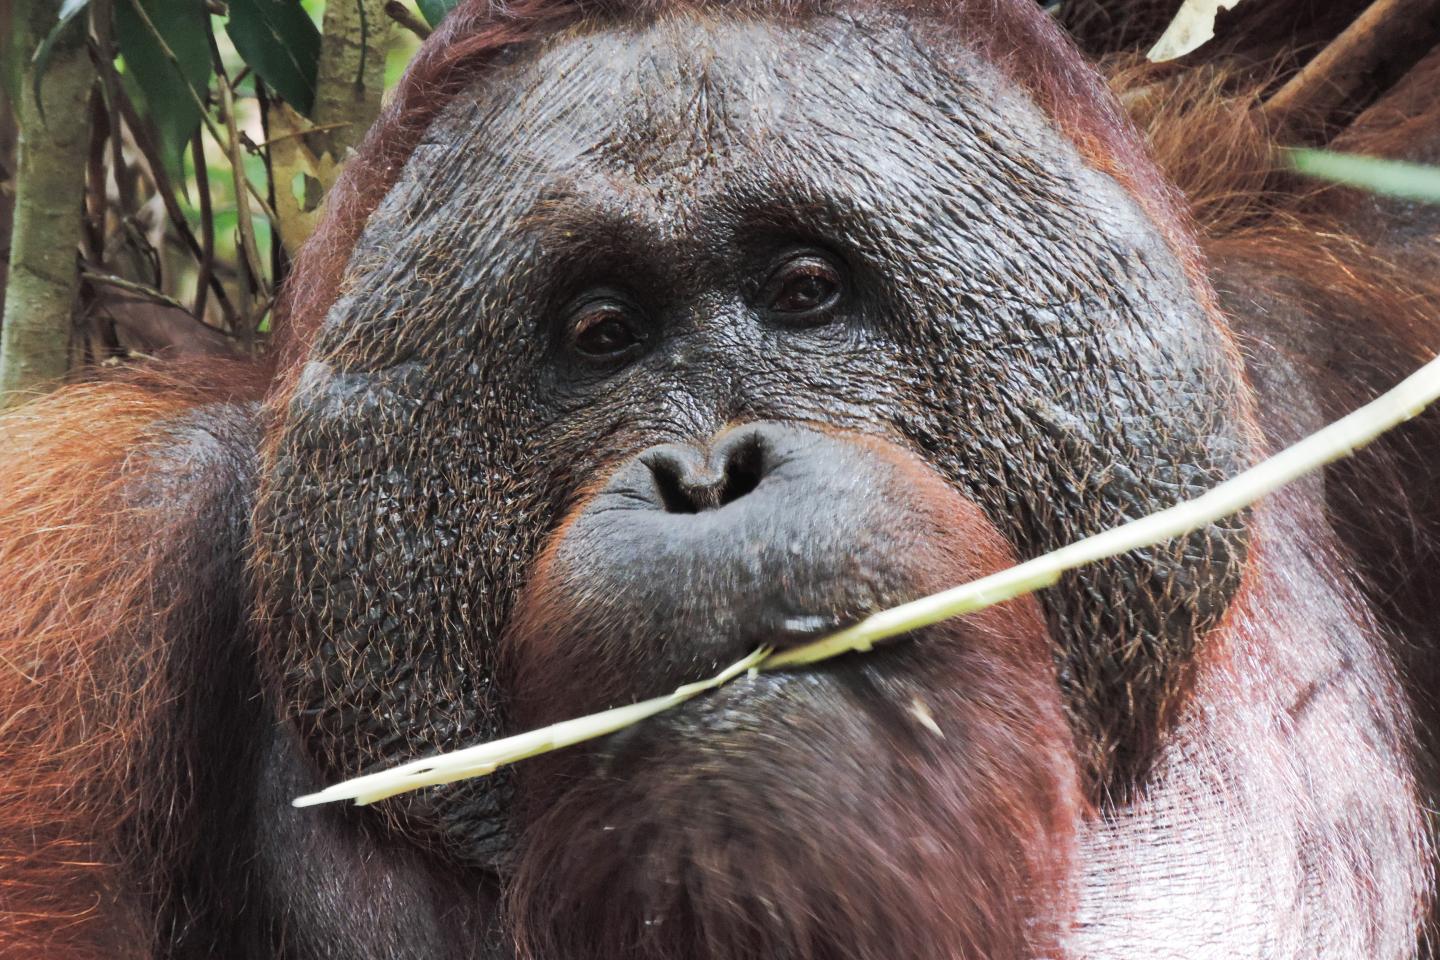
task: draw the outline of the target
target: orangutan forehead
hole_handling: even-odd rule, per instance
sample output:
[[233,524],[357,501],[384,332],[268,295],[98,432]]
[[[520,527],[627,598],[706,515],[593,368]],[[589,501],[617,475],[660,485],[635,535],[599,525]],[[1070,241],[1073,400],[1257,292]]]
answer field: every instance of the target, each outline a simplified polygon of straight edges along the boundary
[[873,178],[895,172],[884,165],[948,166],[964,153],[971,180],[1001,174],[1010,161],[1042,146],[1047,154],[1068,153],[1046,120],[995,68],[956,44],[941,45],[898,26],[863,25],[840,15],[818,15],[802,23],[700,20],[686,15],[640,29],[590,29],[563,34],[487,77],[438,119],[420,153],[469,141],[478,152],[502,154],[514,175],[528,170],[561,179],[581,169],[613,176],[618,182],[686,189],[723,177],[732,189],[759,168],[799,177],[816,169],[867,164]]
[[1113,300],[1115,289],[1148,289],[1164,276],[1170,300],[1188,302],[1188,283],[1160,233],[1121,184],[1090,166],[1036,105],[978,56],[896,25],[862,25],[838,15],[818,15],[803,23],[676,18],[642,29],[574,30],[498,65],[432,122],[394,186],[368,221],[316,344],[320,354],[350,367],[379,367],[442,346],[433,336],[444,329],[462,338],[512,336],[555,307],[546,298],[578,294],[577,282],[664,276],[673,290],[703,296],[689,281],[705,276],[729,288],[765,237],[819,243],[878,275],[902,281],[900,265],[926,264],[925,287],[943,280],[955,316],[962,301],[1046,306],[1075,300],[1078,292]]
[[610,30],[559,38],[533,63],[532,76],[545,78],[547,99],[609,105],[609,109],[576,111],[598,121],[597,127],[575,133],[593,143],[592,156],[642,180],[722,169],[729,159],[751,165],[758,156],[824,164],[827,148],[841,153],[924,124],[941,127],[950,118],[984,105],[986,88],[997,89],[984,65],[970,57],[945,69],[927,59],[910,35],[894,29],[863,29],[848,19],[823,15],[801,25],[770,22],[698,22],[688,17],[668,21],[638,32]]

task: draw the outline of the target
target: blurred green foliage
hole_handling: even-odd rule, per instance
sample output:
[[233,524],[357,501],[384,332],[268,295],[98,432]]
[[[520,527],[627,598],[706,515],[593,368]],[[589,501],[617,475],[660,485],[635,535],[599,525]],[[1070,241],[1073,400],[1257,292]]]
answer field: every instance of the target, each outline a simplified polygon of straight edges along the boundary
[[1310,149],[1295,149],[1288,152],[1294,169],[1306,175],[1384,195],[1419,201],[1440,203],[1440,167],[1429,166],[1374,157]]
[[[287,201],[294,208],[293,184],[303,184],[310,194],[298,206],[305,211],[318,201],[320,181],[294,170],[297,150],[285,150],[283,164],[271,145],[309,144],[308,122],[316,103],[326,10],[325,0],[62,0],[48,34],[27,50],[13,30],[0,41],[0,85],[14,98],[27,68],[38,95],[43,98],[48,52],[66,32],[88,31],[101,75],[94,104],[88,242],[82,253],[86,276],[130,292],[151,290],[153,303],[190,308],[198,322],[246,342],[268,330],[270,305],[295,243],[268,215]],[[367,49],[384,54],[386,89],[396,84],[421,40],[384,17],[366,24]],[[457,0],[406,0],[416,22],[437,23]],[[111,330],[89,345],[89,353],[124,354],[123,337]],[[246,264],[242,239],[252,240],[260,262],[260,276]],[[248,211],[237,202],[237,188],[246,191]],[[91,299],[103,303],[105,290],[95,287]],[[305,146],[297,155],[318,163]],[[233,102],[232,117],[222,109],[227,98]]]

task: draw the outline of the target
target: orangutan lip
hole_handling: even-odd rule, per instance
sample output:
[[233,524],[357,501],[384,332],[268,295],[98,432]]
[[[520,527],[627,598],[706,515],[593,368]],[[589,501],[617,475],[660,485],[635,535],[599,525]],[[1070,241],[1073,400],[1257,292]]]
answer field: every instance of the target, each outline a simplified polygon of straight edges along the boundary
[[597,740],[593,757],[601,773],[613,773],[633,763],[650,763],[655,753],[674,746],[677,737],[709,745],[739,731],[754,732],[763,726],[778,724],[774,729],[783,732],[788,719],[808,710],[807,704],[822,706],[834,693],[836,683],[847,687],[863,676],[874,682],[911,670],[918,664],[912,641],[928,632],[923,630],[905,634],[866,653],[845,654],[820,663],[774,671],[761,671],[739,677],[726,685],[680,705],[670,711]]
[[753,727],[760,722],[759,714],[772,712],[763,706],[780,695],[781,691],[816,682],[819,678],[789,671],[742,676],[725,686],[680,705],[668,712],[611,734],[595,742],[593,761],[601,774],[614,774],[636,765],[651,764],[656,755],[672,751],[679,742],[702,743]]

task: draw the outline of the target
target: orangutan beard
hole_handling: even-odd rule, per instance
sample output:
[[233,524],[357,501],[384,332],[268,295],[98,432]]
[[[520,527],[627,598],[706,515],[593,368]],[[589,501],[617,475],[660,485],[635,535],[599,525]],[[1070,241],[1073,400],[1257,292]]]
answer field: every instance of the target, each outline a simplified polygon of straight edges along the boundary
[[752,676],[656,721],[613,737],[588,754],[545,757],[521,772],[518,784],[523,833],[507,903],[523,957],[539,960],[881,960],[968,957],[1005,960],[1057,955],[1061,921],[1072,904],[1072,852],[1083,806],[1075,759],[1038,607],[1028,598],[936,627],[879,652],[795,672]]

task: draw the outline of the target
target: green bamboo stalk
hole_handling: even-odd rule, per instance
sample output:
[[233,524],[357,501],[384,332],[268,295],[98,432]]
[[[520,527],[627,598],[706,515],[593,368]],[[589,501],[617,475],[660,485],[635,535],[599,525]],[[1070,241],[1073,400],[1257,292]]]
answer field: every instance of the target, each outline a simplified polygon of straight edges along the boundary
[[[78,289],[77,248],[81,238],[89,96],[95,74],[86,52],[84,22],[72,22],[53,47],[39,90],[44,108],[35,101],[34,62],[27,64],[17,109],[19,131],[15,204],[11,237],[9,272],[0,337],[0,409],[56,386],[67,372],[75,302]],[[32,52],[57,21],[57,5],[47,0],[19,0],[14,9],[14,25],[25,36],[26,50]]]

